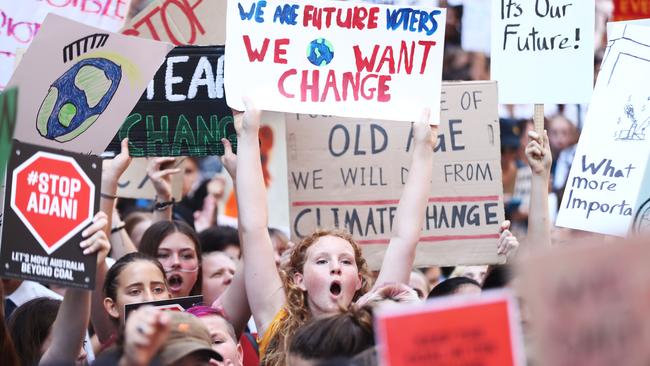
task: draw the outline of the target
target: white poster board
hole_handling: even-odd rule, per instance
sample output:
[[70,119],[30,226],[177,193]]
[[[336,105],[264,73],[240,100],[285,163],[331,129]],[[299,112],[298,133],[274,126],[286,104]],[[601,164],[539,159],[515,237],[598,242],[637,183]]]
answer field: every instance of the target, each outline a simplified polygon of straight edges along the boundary
[[[228,2],[225,82],[228,105],[237,110],[245,109],[241,98],[246,95],[255,100],[258,108],[265,110],[299,113],[332,114],[349,117],[387,119],[401,121],[417,120],[425,106],[437,111],[440,101],[440,90],[446,9],[389,6],[338,1],[288,1],[274,0],[264,1],[242,0]],[[433,123],[438,123],[438,115],[433,114]]]
[[[625,236],[636,221],[645,220],[643,214],[637,215],[641,205],[650,195],[648,175],[648,159],[650,155],[650,93],[647,88],[650,83],[650,29],[634,25],[625,25],[618,38],[610,39],[607,54],[602,63],[594,94],[569,175],[556,225],[611,235]],[[647,226],[640,221],[639,228]]]
[[498,81],[499,89],[499,102],[503,104],[550,103],[556,104],[589,102],[591,96],[593,79],[594,35],[595,9],[594,0],[528,1],[492,0],[491,65],[491,78]]
[[53,0],[0,0],[0,56],[0,91],[5,87],[13,71],[18,48],[27,48],[35,36],[48,13],[53,13],[82,23],[113,32],[119,30],[123,25],[129,10],[131,0],[97,0],[89,1]]

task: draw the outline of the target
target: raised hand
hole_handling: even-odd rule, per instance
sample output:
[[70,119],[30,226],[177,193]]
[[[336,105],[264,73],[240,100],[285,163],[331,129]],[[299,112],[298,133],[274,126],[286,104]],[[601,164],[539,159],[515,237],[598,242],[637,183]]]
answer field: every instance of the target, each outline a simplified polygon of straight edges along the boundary
[[[127,138],[122,140],[120,153],[116,155],[112,160],[106,160],[102,165],[102,182],[116,187],[117,182],[124,173],[131,163],[131,157],[129,154],[129,139]],[[116,192],[106,192],[111,194]]]
[[438,127],[437,125],[429,125],[431,111],[428,107],[422,111],[421,117],[419,121],[413,124],[413,134],[414,142],[416,146],[421,145],[433,147],[436,139]]
[[175,162],[175,158],[171,157],[160,157],[158,158],[154,158],[149,160],[147,168],[147,173],[156,191],[157,198],[162,201],[170,201],[172,197],[171,176],[180,172],[180,168],[163,168],[164,165],[168,164],[172,164]]
[[121,359],[119,365],[131,365],[136,366],[149,365],[153,357],[158,351],[166,339],[170,331],[169,318],[167,314],[163,311],[150,306],[143,306],[132,312],[126,322],[124,333],[125,334],[124,351]]
[[541,136],[536,132],[531,130],[528,133],[530,140],[526,147],[525,152],[527,159],[532,171],[536,175],[541,175],[550,176],[550,171],[552,163],[552,156],[547,133],[545,130],[543,136]]
[[516,252],[519,247],[519,242],[517,238],[511,233],[509,229],[511,224],[509,220],[505,220],[501,225],[500,231],[501,231],[499,240],[497,246],[497,255],[504,255],[508,258],[512,257]]
[[104,262],[105,259],[110,251],[111,247],[110,243],[105,232],[108,222],[107,215],[101,211],[94,216],[92,224],[81,233],[84,240],[80,242],[80,246],[83,250],[83,255],[89,255],[97,253],[97,261],[98,265]]

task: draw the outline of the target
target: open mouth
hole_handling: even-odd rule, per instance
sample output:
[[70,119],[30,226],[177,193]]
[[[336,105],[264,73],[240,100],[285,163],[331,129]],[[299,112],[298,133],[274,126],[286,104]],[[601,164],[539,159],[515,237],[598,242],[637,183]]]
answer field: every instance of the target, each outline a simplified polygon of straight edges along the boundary
[[340,295],[341,291],[341,284],[337,281],[333,281],[330,287],[330,293],[335,296],[336,296]]
[[183,280],[181,276],[177,274],[172,274],[168,279],[169,286],[172,291],[178,291],[181,287],[183,283]]

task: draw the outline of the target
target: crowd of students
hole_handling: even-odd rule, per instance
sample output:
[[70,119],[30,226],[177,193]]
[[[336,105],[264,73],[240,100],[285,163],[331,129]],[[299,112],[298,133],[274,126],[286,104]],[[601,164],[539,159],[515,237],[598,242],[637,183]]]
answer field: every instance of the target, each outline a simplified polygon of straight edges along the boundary
[[[188,157],[180,168],[168,168],[172,158],[151,159],[147,172],[157,192],[148,212],[138,202],[116,198],[117,182],[130,163],[127,140],[122,141],[122,152],[103,168],[100,211],[83,234],[85,239],[79,244],[85,255],[98,254],[95,291],[49,288],[35,282],[2,279],[2,310],[5,316],[0,325],[0,365],[66,364],[131,365],[372,365],[378,364],[373,325],[373,311],[378,307],[396,303],[416,304],[429,298],[462,294],[478,294],[485,289],[511,286],[514,274],[507,265],[483,268],[412,268],[432,181],[436,127],[422,122],[414,124],[414,147],[408,175],[393,224],[392,235],[380,271],[370,272],[359,244],[344,230],[317,230],[299,242],[291,243],[282,231],[268,227],[269,213],[259,140],[261,114],[251,100],[246,100],[246,112],[236,114],[237,156],[226,139],[222,163],[235,184],[237,208],[237,228],[218,225],[216,203],[225,198],[222,178],[199,179],[200,161]],[[494,242],[494,251],[512,258],[525,250],[551,246],[553,220],[575,150],[585,106],[561,106],[550,111],[547,121],[548,135],[535,132],[527,114],[508,107],[502,113],[502,170],[508,221],[502,224],[500,238]],[[454,45],[457,32],[448,32],[445,71],[447,78],[486,79],[484,56],[466,55]],[[183,312],[166,312],[146,305],[126,314],[124,305],[189,296],[202,294],[204,302]],[[184,174],[183,200],[176,202],[172,196],[171,176]],[[450,12],[448,26],[460,23],[460,6]],[[518,235],[527,237],[520,249]],[[428,120],[428,111],[423,111],[423,121]]]

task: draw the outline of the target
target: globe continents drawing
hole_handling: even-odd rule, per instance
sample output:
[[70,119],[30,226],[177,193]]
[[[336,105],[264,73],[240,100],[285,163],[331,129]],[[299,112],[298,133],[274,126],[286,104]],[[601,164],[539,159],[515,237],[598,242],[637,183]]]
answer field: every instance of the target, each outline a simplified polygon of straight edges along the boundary
[[45,98],[40,107],[37,116],[36,126],[41,136],[54,141],[65,142],[72,140],[80,135],[92,125],[104,111],[117,90],[122,76],[122,71],[120,66],[110,60],[102,58],[89,58],[78,62],[52,83]]
[[334,49],[332,44],[327,40],[323,38],[319,38],[310,42],[307,48],[307,58],[313,65],[317,66],[321,66],[328,65],[332,60],[334,56]]

